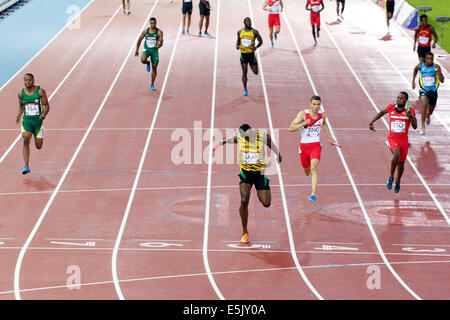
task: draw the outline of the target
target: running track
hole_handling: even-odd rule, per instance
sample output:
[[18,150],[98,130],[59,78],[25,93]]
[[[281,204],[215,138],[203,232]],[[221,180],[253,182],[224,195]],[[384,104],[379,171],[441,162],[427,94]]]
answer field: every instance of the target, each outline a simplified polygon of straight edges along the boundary
[[[22,150],[15,121],[18,90],[23,85],[21,73],[0,91],[2,105],[9,105],[0,121],[0,189],[1,214],[0,221],[0,299],[406,299],[449,299],[449,272],[450,150],[446,147],[449,136],[449,84],[441,85],[437,112],[424,138],[415,131],[410,132],[410,162],[406,163],[401,193],[397,195],[384,189],[391,156],[385,144],[387,130],[381,119],[376,125],[377,133],[368,131],[368,123],[378,110],[393,101],[400,90],[409,90],[412,102],[418,100],[407,84],[416,59],[406,34],[395,28],[392,41],[381,41],[385,29],[383,12],[367,0],[354,1],[346,7],[345,22],[334,25],[335,7],[326,1],[319,47],[313,49],[308,16],[301,2],[287,1],[282,19],[282,31],[274,49],[270,49],[264,13],[259,0],[212,1],[211,38],[179,35],[180,5],[162,1],[133,1],[132,16],[122,17],[118,4],[108,0],[95,0],[81,14],[81,30],[65,30],[22,71],[33,72],[51,99],[43,150],[31,152],[31,175],[21,176]],[[211,144],[244,121],[277,137],[284,161],[278,166],[271,162],[272,207],[263,209],[252,192],[249,225],[252,247],[236,247],[241,231],[238,209],[237,164],[209,163]],[[298,158],[298,133],[287,132],[290,121],[316,91],[321,96],[334,134],[343,147],[341,151],[324,143],[316,204],[307,203],[311,181],[302,174]],[[260,76],[249,75],[249,97],[242,97],[241,74],[234,40],[245,16],[251,16],[254,27],[260,31],[265,41],[259,52]],[[134,54],[136,39],[151,15],[156,17],[165,35],[155,93],[148,90],[149,76]],[[171,160],[182,133],[191,133],[189,164],[178,165]],[[368,266],[379,266],[381,289],[367,289]],[[74,268],[80,270],[80,289],[66,286]],[[234,148],[218,151],[216,158],[224,160]],[[198,15],[194,12],[191,31],[196,32]],[[67,38],[72,42],[73,50],[67,51]]]

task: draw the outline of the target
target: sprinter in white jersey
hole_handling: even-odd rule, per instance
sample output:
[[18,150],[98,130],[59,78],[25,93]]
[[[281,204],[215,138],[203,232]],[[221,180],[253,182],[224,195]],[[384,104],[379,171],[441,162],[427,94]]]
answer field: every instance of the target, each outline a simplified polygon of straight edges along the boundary
[[299,149],[301,164],[304,169],[306,176],[312,175],[312,195],[307,199],[315,203],[316,199],[316,191],[318,180],[318,166],[320,159],[322,146],[320,140],[320,135],[322,127],[326,131],[331,145],[336,143],[332,136],[326,123],[326,115],[320,111],[321,102],[321,98],[315,95],[311,97],[309,110],[304,110],[300,111],[290,125],[289,129],[290,133],[301,129],[301,140]]
[[[277,40],[277,36],[280,31],[280,14],[283,10],[283,4],[282,0],[265,0],[263,7],[263,10],[268,11],[269,11],[268,19],[269,29],[269,34],[271,42],[271,48],[275,47],[274,46],[274,42],[273,39],[274,37],[276,41]],[[273,30],[275,26],[275,36]]]

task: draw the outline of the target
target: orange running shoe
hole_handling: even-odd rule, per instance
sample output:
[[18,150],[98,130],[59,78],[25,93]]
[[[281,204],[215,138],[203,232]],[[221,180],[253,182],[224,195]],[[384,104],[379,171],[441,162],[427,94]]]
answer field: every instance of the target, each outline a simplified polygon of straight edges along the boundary
[[248,239],[249,237],[248,233],[244,233],[240,241],[241,244],[247,244],[249,243]]

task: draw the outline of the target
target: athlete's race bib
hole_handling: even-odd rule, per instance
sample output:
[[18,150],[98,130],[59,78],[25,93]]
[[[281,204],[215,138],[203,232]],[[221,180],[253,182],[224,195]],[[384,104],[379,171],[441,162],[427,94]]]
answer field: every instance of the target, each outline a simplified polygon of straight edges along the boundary
[[241,40],[241,45],[244,47],[250,47],[252,42],[252,40],[251,39],[243,38]]
[[155,48],[156,46],[157,41],[156,38],[147,38],[146,41],[147,47],[150,48]]
[[313,5],[315,6],[311,6],[311,10],[314,12],[316,12],[316,13],[320,11],[320,6],[318,5]]
[[40,115],[39,114],[39,105],[37,104],[25,104],[25,115],[30,116]]
[[244,158],[244,164],[258,164],[259,162],[259,153],[254,153],[248,152],[243,154]]
[[426,45],[428,45],[429,39],[428,37],[420,36],[419,36],[418,40],[419,44]]
[[321,126],[314,126],[312,127],[308,127],[307,136],[312,137],[316,137],[320,136]]
[[423,76],[422,78],[422,82],[424,86],[435,86],[435,77],[433,76]]
[[270,7],[270,13],[275,14],[279,14],[280,10],[280,6],[279,3],[274,4],[276,3],[274,2],[275,3],[271,6]]
[[405,122],[401,121],[392,121],[391,124],[391,131],[395,133],[404,133],[406,131],[406,127]]

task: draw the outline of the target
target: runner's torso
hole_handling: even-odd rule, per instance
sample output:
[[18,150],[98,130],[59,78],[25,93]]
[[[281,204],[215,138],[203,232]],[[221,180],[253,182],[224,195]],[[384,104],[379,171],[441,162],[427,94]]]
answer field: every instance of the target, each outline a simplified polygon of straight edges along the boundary
[[[389,133],[388,138],[401,139],[408,139],[408,133],[411,121],[412,120],[408,119],[406,108],[400,113],[396,110],[396,105],[394,104],[386,106],[386,110],[389,114]],[[415,110],[411,108],[410,110],[412,114],[415,114]]]
[[302,128],[301,129],[301,143],[311,143],[320,142],[320,137],[321,129],[323,122],[322,112],[319,111],[316,119],[311,118],[310,110],[305,110],[306,115],[304,120],[305,122],[308,118],[310,120],[310,124]]
[[431,41],[431,32],[430,25],[428,25],[424,28],[423,29],[421,25],[419,25],[418,38],[417,37],[418,42],[418,46],[423,47],[430,47]]
[[41,115],[42,111],[41,102],[41,98],[39,94],[40,86],[36,86],[36,90],[33,94],[29,95],[28,96],[25,92],[25,88],[21,91],[22,100],[24,104],[24,119],[29,118],[37,118]]
[[323,0],[307,0],[310,5],[311,9],[311,13],[317,13],[319,12],[321,7],[321,2],[322,4]]
[[439,80],[437,76],[437,74],[434,63],[433,64],[432,66],[428,67],[426,66],[425,62],[422,62],[420,67],[419,78],[419,82],[420,88],[424,91],[437,91],[437,90],[439,86]]
[[256,131],[256,135],[254,141],[248,141],[238,132],[237,139],[239,151],[239,161],[240,169],[251,171],[259,171],[263,170],[266,166],[265,159],[265,152],[264,148],[265,140],[265,133],[260,131]]
[[270,9],[269,15],[270,14],[279,14],[280,12],[280,0],[270,0],[268,1],[268,5]]
[[154,32],[150,32],[150,28],[147,28],[147,31],[145,35],[144,41],[144,47],[146,50],[149,49],[157,49],[157,41],[159,38],[159,31],[157,27]]
[[246,31],[244,27],[240,32],[239,37],[240,35],[240,40],[241,46],[240,44],[241,53],[250,53],[254,52],[253,48],[251,48],[255,43],[255,37],[253,29],[249,30],[251,31]]

